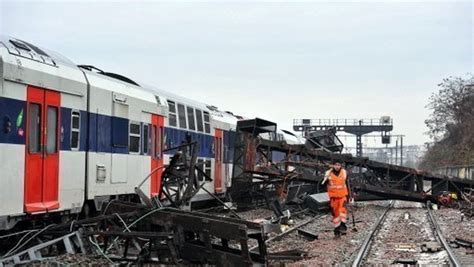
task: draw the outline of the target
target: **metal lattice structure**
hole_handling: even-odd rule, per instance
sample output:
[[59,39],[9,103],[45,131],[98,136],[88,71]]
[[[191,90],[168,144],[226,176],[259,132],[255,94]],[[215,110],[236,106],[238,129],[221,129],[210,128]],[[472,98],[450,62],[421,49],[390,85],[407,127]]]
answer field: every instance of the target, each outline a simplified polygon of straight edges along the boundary
[[362,136],[372,132],[382,132],[382,143],[386,144],[390,143],[390,137],[388,133],[393,130],[393,120],[385,116],[378,119],[293,119],[293,130],[296,131],[302,132],[305,137],[309,135],[312,131],[324,130],[332,128],[336,129],[336,131],[343,131],[356,136],[356,156],[361,157],[362,155]]
[[[474,187],[474,181],[427,172],[401,166],[373,161],[363,157],[354,157],[349,154],[332,153],[324,150],[309,148],[304,145],[290,145],[283,142],[271,141],[250,133],[251,129],[247,128],[242,132],[238,132],[239,140],[239,149],[236,149],[236,160],[233,167],[240,171],[234,175],[230,192],[233,200],[237,202],[241,199],[248,203],[253,196],[280,196],[285,195],[287,185],[293,182],[307,182],[319,185],[324,173],[329,167],[334,159],[343,162],[349,175],[349,181],[354,197],[359,200],[396,199],[423,202],[430,200],[434,202],[439,194],[444,191],[454,192],[460,195],[467,189]],[[284,153],[284,158],[279,161],[270,161],[272,153]],[[324,191],[324,188],[317,187],[317,191]],[[244,122],[248,125],[252,125],[252,122]]]

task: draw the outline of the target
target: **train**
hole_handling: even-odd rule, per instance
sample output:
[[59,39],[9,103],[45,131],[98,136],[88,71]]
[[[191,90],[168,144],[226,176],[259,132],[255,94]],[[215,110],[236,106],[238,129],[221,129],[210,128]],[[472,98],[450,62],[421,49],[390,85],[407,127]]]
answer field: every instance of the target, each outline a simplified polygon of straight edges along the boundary
[[[12,229],[18,222],[40,217],[76,215],[89,210],[99,211],[104,203],[114,199],[132,199],[136,197],[134,188],[154,170],[168,163],[173,152],[165,149],[180,145],[188,135],[198,143],[198,163],[213,181],[205,184],[205,189],[219,196],[224,196],[231,183],[232,165],[236,124],[242,117],[210,105],[171,93],[159,88],[138,83],[122,75],[105,71],[90,65],[77,65],[60,54],[10,36],[0,36],[0,191],[0,230]],[[152,198],[159,193],[161,182],[161,171],[156,171],[140,188]],[[301,142],[291,132],[279,130],[274,138],[292,143]],[[204,201],[211,196],[201,190],[191,201]]]

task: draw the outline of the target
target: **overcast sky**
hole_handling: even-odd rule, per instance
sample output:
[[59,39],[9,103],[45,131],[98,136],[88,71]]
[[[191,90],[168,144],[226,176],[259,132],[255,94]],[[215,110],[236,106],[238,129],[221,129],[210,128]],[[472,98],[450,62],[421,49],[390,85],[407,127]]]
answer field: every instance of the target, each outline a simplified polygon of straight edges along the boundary
[[405,144],[422,144],[428,140],[424,123],[429,113],[425,106],[431,93],[437,90],[436,85],[445,77],[462,75],[473,70],[473,5],[471,1],[459,2],[337,2],[300,2],[296,3],[258,2],[154,2],[40,1],[0,1],[0,32],[58,52],[79,64],[90,64],[105,70],[123,74],[133,79],[249,117],[256,116],[277,122],[280,128],[290,129],[294,118],[377,118],[384,114],[394,118],[394,133],[405,134]]

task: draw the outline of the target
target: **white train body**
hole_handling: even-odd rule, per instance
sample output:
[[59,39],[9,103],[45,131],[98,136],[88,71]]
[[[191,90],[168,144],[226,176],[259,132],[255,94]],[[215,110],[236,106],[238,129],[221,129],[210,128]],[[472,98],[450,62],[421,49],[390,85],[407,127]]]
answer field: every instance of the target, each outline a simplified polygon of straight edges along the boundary
[[[230,185],[232,170],[234,131],[238,118],[229,113],[220,111],[210,106],[165,92],[156,88],[135,85],[133,81],[126,82],[121,79],[79,67],[56,53],[42,50],[34,45],[4,35],[0,39],[0,190],[0,230],[10,228],[29,215],[52,213],[79,213],[85,204],[93,201],[98,209],[102,202],[114,197],[132,195],[136,186],[154,169],[167,163],[172,152],[163,153],[164,149],[179,145],[189,133],[199,144],[198,161],[203,164],[205,172],[214,179],[204,187],[217,194],[224,194]],[[151,195],[157,195],[160,176],[159,172],[144,183],[141,189]],[[194,200],[202,200],[210,197],[201,191]]]

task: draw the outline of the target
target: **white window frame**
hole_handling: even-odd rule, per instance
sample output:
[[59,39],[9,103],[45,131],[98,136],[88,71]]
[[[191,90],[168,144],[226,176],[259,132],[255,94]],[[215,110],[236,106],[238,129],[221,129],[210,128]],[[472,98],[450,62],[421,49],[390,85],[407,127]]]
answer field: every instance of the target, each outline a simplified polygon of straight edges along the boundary
[[[197,131],[197,125],[195,115],[195,110],[194,108],[190,106],[187,106],[185,107],[187,120],[188,129],[193,131]],[[194,125],[194,129],[192,129],[190,128],[191,124],[191,120],[189,119],[192,119]],[[192,110],[192,116],[189,115],[189,111],[188,109]]]
[[[201,166],[200,167],[202,166],[202,171],[207,174],[211,179],[212,177],[212,163],[211,159],[207,158],[203,158],[199,157],[198,159],[197,157],[197,164]],[[198,179],[198,180],[202,182],[207,180],[203,174],[198,173],[196,174]]]
[[[142,127],[140,122],[134,121],[130,121],[129,124],[129,146],[128,146],[130,155],[131,154],[140,154],[141,152],[141,143],[142,139],[141,137]],[[131,151],[131,146],[130,141],[131,137],[138,137],[138,152],[136,151]],[[138,125],[139,133],[131,133],[131,124]]]
[[[211,133],[212,128],[211,130],[210,117],[210,113],[207,111],[203,111],[203,116],[204,128],[204,132],[207,133]],[[206,130],[206,125],[209,125],[209,131]],[[206,121],[206,116],[207,114],[208,121]]]
[[[81,120],[81,114],[79,110],[72,110],[71,113],[71,127],[70,144],[71,150],[78,151],[80,148],[80,138]],[[72,139],[73,133],[73,132],[77,132],[78,136],[77,147],[73,147]],[[76,117],[77,117],[79,121],[79,123],[78,128],[74,128],[73,125],[73,118]],[[76,115],[78,116],[75,116]]]
[[205,166],[203,170],[212,180],[212,163],[211,159],[207,158],[205,158],[204,161],[204,166]]
[[[150,131],[151,133],[150,129],[151,129],[149,124],[147,123],[143,123],[142,128],[143,128],[141,134],[143,134],[142,142],[143,152],[144,155],[149,155],[150,153],[151,144]],[[147,138],[145,138],[145,131],[147,134]],[[147,151],[145,151],[145,143],[146,145]],[[145,130],[146,127],[146,132]]]
[[[167,101],[168,105],[168,108],[170,105],[171,102],[174,106],[175,113],[174,111],[173,113],[169,107],[168,109],[169,114],[168,121],[169,126],[178,128],[179,122],[179,120],[177,110],[177,103],[175,101],[169,100]],[[175,119],[175,125],[171,125],[170,115],[174,115]]]
[[[177,127],[181,129],[188,129],[188,125],[187,120],[188,122],[187,118],[186,105],[180,103],[176,103],[177,119]],[[181,124],[181,120],[180,115],[179,108],[180,104],[183,108],[184,116],[185,121],[183,122],[185,123],[184,128]]]
[[[196,131],[205,133],[204,120],[203,114],[202,110],[198,109],[195,109],[194,113],[195,113],[196,130]],[[201,115],[201,123],[199,123],[198,115],[198,111]],[[200,127],[203,130],[199,130]]]

